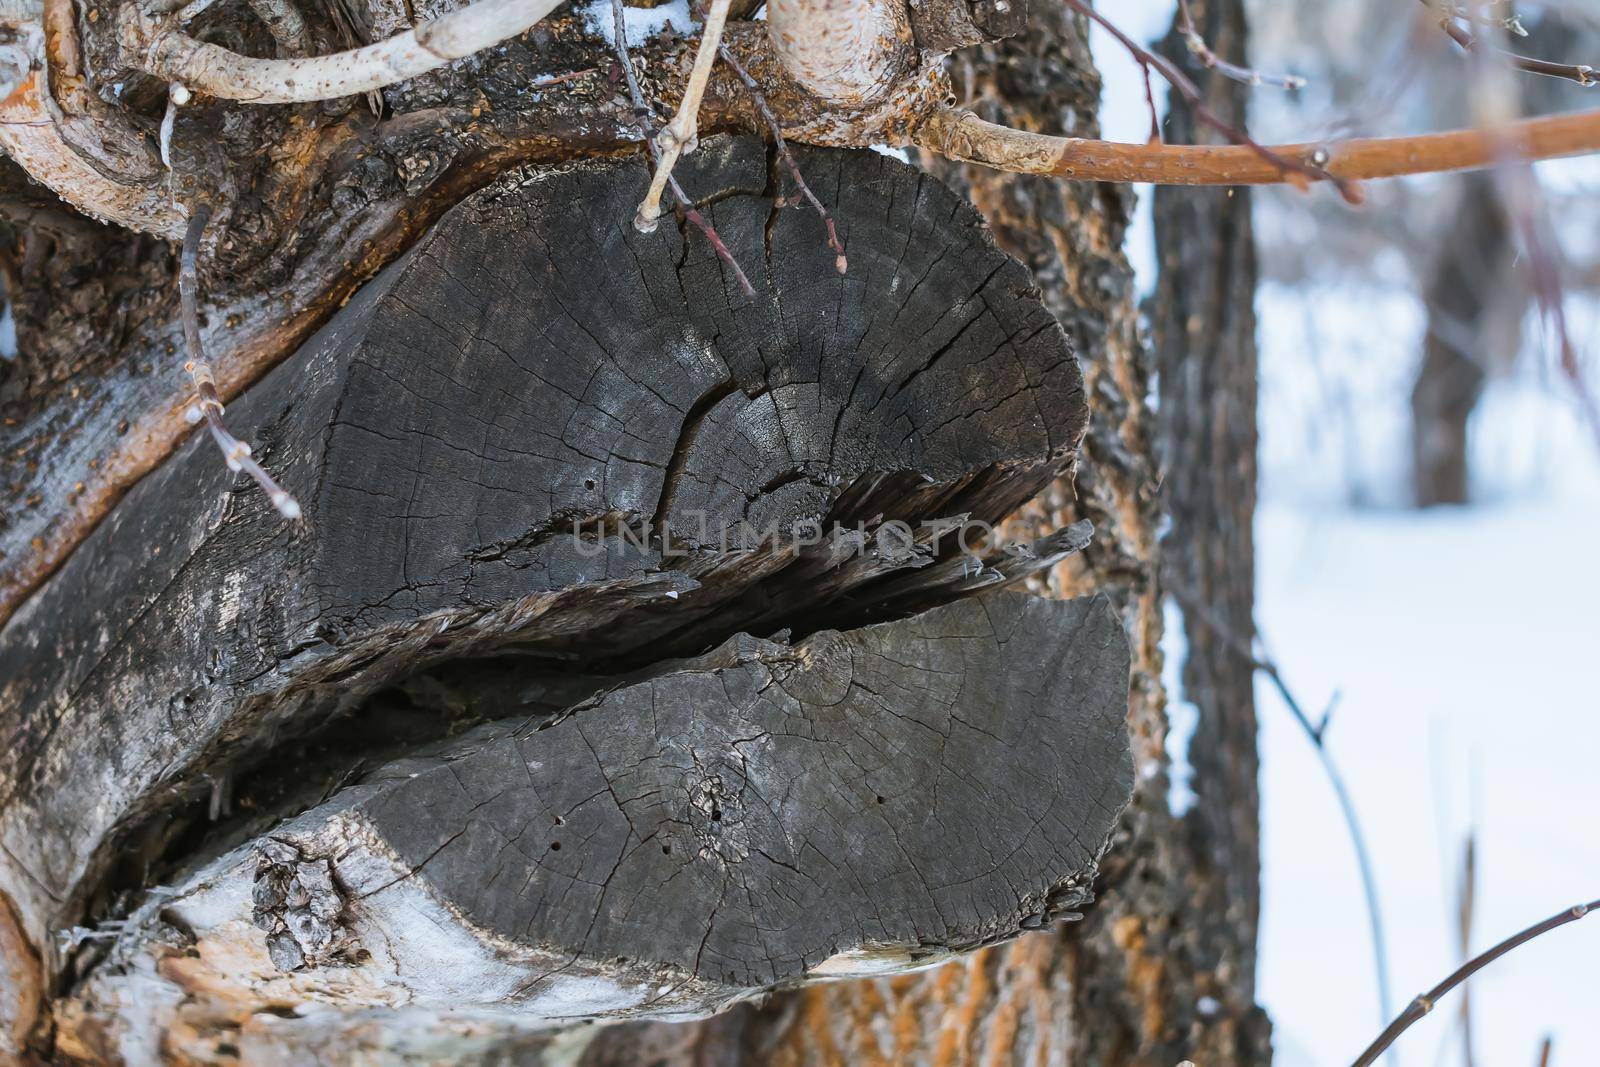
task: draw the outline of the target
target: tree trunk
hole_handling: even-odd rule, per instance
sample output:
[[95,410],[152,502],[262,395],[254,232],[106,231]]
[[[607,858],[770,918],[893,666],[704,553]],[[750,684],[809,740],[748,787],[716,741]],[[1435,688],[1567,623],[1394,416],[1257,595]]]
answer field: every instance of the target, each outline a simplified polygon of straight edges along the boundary
[[1427,319],[1422,360],[1411,395],[1413,482],[1414,499],[1418,507],[1466,503],[1469,497],[1468,424],[1492,365],[1508,363],[1515,354],[1523,304],[1509,275],[1516,248],[1495,176],[1476,174],[1461,177],[1448,233],[1437,254],[1424,296]]
[[[1257,478],[1257,359],[1254,299],[1258,277],[1249,188],[1206,190],[1159,187],[1154,194],[1154,222],[1160,278],[1149,312],[1160,382],[1159,434],[1170,527],[1162,543],[1164,576],[1179,602],[1194,605],[1184,613],[1182,697],[1196,709],[1198,719],[1187,749],[1196,799],[1186,821],[1208,896],[1202,905],[1218,916],[1212,952],[1217,974],[1227,975],[1225,1000],[1244,1013],[1254,1003],[1260,872],[1257,730],[1252,667],[1232,644],[1254,639],[1254,522]],[[1209,109],[1225,122],[1244,128],[1250,87],[1204,71],[1175,24],[1162,49],[1203,87]],[[1218,54],[1240,62],[1247,53],[1247,28],[1242,0],[1196,0],[1189,5],[1197,30]],[[1181,144],[1220,141],[1221,135],[1197,122],[1191,109],[1173,93],[1163,133]],[[1256,1016],[1254,1055],[1264,1059],[1265,1021]]]
[[[722,257],[686,222],[643,237],[628,224],[648,174],[641,158],[607,161],[635,136],[613,92],[550,101],[521,88],[526,75],[607,62],[593,27],[572,19],[528,35],[463,80],[446,73],[386,92],[381,122],[343,105],[239,113],[211,101],[179,116],[174,188],[236,182],[207,252],[205,327],[232,410],[303,506],[307,524],[286,527],[196,439],[178,449],[182,406],[155,368],[177,363],[170,257],[146,238],[80,220],[21,183],[24,358],[4,371],[9,504],[0,540],[0,726],[0,1055],[72,1062],[605,1063],[1265,1062],[1267,1032],[1253,995],[1253,736],[1223,667],[1195,751],[1203,813],[1183,819],[1168,808],[1154,420],[1122,243],[1130,201],[1122,190],[925,163],[982,213],[916,171],[868,152],[802,152],[800,165],[837,222],[850,265],[836,259],[815,216],[788,210],[778,157],[751,140],[710,135],[753,123],[738,84],[713,84],[700,149],[678,169],[727,246]],[[1050,133],[1092,134],[1097,85],[1079,22],[1040,2],[1023,38],[965,52],[952,74],[983,115]],[[840,120],[782,88],[774,106],[822,141]],[[1202,450],[1230,491],[1249,479],[1241,438]],[[1025,547],[968,549],[966,527],[1006,521]],[[669,40],[650,45],[644,66],[680,86],[686,57]],[[1248,600],[1197,564],[1194,583],[1248,621]],[[851,119],[850,140],[894,131],[893,104]],[[771,59],[749,32],[734,33],[733,49],[771,83]],[[1229,388],[1252,353],[1229,319]],[[1238,545],[1239,501],[1230,498],[1221,552]],[[1201,426],[1177,422],[1163,433],[1180,450]],[[735,552],[727,540],[749,525],[768,535]],[[993,591],[1020,582],[1067,604]],[[744,293],[730,261],[757,277]]]

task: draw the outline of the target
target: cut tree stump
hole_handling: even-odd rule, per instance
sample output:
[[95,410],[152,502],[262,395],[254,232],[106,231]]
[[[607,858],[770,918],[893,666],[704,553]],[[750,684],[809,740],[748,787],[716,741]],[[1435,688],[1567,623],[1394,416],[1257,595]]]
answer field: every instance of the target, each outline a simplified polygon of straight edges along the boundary
[[[125,1058],[157,1057],[138,1043],[155,1035],[234,1034],[268,1004],[353,1008],[341,1026],[359,1027],[400,1007],[421,1012],[504,1010],[522,1026],[607,1017],[706,1015],[773,988],[812,980],[908,970],[1038,927],[1084,904],[1097,859],[1133,784],[1125,727],[1129,650],[1114,612],[1103,598],[1065,602],[1003,593],[955,602],[903,621],[817,634],[793,646],[747,638],[576,706],[556,721],[505,718],[379,770],[320,805],[225,855],[138,912],[72,1010],[105,1022]],[[183,1000],[153,994],[156,983],[183,989]]]
[[[711,139],[678,170],[758,290],[748,299],[697,230],[629,225],[649,172],[639,158],[516,173],[461,203],[228,413],[306,510],[306,523],[287,527],[198,440],[139,484],[0,633],[0,899],[43,964],[60,1049],[136,1062],[181,1039],[186,1011],[202,1021],[319,1000],[359,1009],[426,1012],[465,1003],[521,1024],[644,1013],[701,1015],[766,989],[873,966],[903,968],[1013,934],[1079,902],[1127,792],[1126,645],[1108,611],[975,594],[1047,567],[1088,539],[1078,526],[1019,550],[966,553],[967,524],[999,521],[1072,464],[1087,421],[1081,376],[1061,328],[967,203],[916,169],[871,152],[802,150],[800,165],[837,220],[850,268],[841,275],[814,213],[778,207],[775,162],[759,140]],[[435,917],[431,944],[400,915]],[[0,1003],[0,1021],[30,1011]]]

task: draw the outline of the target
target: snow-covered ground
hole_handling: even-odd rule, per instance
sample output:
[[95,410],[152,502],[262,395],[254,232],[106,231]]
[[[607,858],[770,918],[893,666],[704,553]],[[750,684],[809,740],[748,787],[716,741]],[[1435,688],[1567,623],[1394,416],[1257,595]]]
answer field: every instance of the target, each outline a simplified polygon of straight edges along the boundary
[[[1534,346],[1514,377],[1492,382],[1472,426],[1475,504],[1421,513],[1405,509],[1407,399],[1423,322],[1415,298],[1385,270],[1383,279],[1309,290],[1267,285],[1260,292],[1263,499],[1257,527],[1259,624],[1300,701],[1318,710],[1340,692],[1329,742],[1351,786],[1374,855],[1387,927],[1396,1009],[1455,967],[1456,880],[1466,828],[1476,826],[1478,867],[1474,952],[1572,903],[1600,898],[1600,831],[1596,825],[1600,715],[1600,449],[1578,420],[1570,391],[1552,367],[1549,345]],[[1275,1021],[1278,1062],[1286,1067],[1345,1065],[1380,1029],[1371,950],[1357,869],[1334,799],[1309,746],[1269,685],[1257,689],[1262,724],[1264,872],[1259,995]],[[1600,1064],[1600,1013],[1595,1009],[1600,915],[1521,948],[1471,983],[1477,1064],[1533,1064],[1543,1035],[1553,1035],[1556,1065]],[[1147,121],[1139,74],[1113,44],[1097,34],[1096,53],[1106,77],[1105,131],[1113,139],[1142,141]],[[1453,997],[1401,1039],[1395,1064],[1461,1063],[1450,1033],[1460,999]],[[1145,41],[1165,30],[1171,0],[1136,0],[1115,12],[1120,24]],[[1600,379],[1600,307],[1573,303],[1573,333],[1593,379]],[[1570,163],[1540,166],[1549,183],[1600,189],[1598,169]],[[1130,255],[1148,287],[1153,258],[1146,211],[1130,235]],[[1179,751],[1191,718],[1175,693],[1173,738]]]
[[[1268,286],[1261,294],[1263,504],[1258,521],[1258,620],[1301,702],[1320,708],[1336,690],[1343,695],[1328,737],[1363,818],[1380,884],[1396,998],[1403,1001],[1444,976],[1455,964],[1455,887],[1465,830],[1477,826],[1478,864],[1475,951],[1569,904],[1600,898],[1600,834],[1595,827],[1596,759],[1600,752],[1600,572],[1600,451],[1578,421],[1564,385],[1535,367],[1491,386],[1473,425],[1477,504],[1418,513],[1395,506],[1403,485],[1406,384],[1418,350],[1416,309],[1404,296],[1356,292],[1294,293]],[[1284,1067],[1346,1063],[1375,1032],[1377,1013],[1370,948],[1356,867],[1335,804],[1308,745],[1269,686],[1261,685],[1264,863],[1260,996],[1275,1019]],[[1600,1024],[1593,1007],[1600,923],[1592,919],[1519,950],[1472,982],[1478,1063],[1532,1064],[1542,1035],[1555,1034],[1558,1063],[1600,1064]],[[1454,1002],[1403,1038],[1403,1060],[1431,1065],[1451,1023]],[[1313,368],[1304,334],[1309,319],[1320,334],[1322,368]]]

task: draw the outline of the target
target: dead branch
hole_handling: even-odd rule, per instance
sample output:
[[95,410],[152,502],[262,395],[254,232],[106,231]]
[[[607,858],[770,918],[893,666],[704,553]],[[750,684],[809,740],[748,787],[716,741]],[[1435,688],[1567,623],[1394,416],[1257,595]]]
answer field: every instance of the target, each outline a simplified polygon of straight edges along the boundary
[[[731,0],[711,0],[691,73],[679,106],[673,118],[655,138],[658,155],[651,184],[635,216],[634,225],[642,232],[653,232],[660,215],[660,199],[679,154],[693,150],[697,141],[698,113],[712,67],[715,62]],[[618,34],[619,49],[624,43],[620,28]]]
[[1182,609],[1210,629],[1227,648],[1271,682],[1296,722],[1311,742],[1326,776],[1334,791],[1356,858],[1363,889],[1373,947],[1380,1013],[1384,1018],[1390,1014],[1392,1000],[1385,929],[1377,889],[1375,868],[1353,800],[1343,776],[1326,743],[1326,733],[1333,708],[1332,703],[1316,722],[1294,695],[1276,664],[1258,654],[1252,643],[1234,632],[1198,598],[1179,588],[1169,579],[1169,591]]
[[250,7],[266,26],[283,54],[287,57],[305,57],[311,54],[313,45],[308,26],[293,0],[250,0]]
[[1431,989],[1415,998],[1411,1003],[1354,1062],[1353,1067],[1368,1067],[1416,1022],[1431,1012],[1441,998],[1479,971],[1525,943],[1567,924],[1583,918],[1592,911],[1600,908],[1600,899],[1584,904],[1575,905],[1506,939],[1464,964]]
[[720,56],[745,86],[756,109],[766,124],[773,138],[776,150],[795,184],[799,194],[818,214],[825,226],[829,247],[835,252],[837,269],[842,275],[847,269],[847,260],[844,247],[838,236],[834,220],[808,186],[782,132],[782,125],[771,109],[755,80],[729,49],[720,45]]
[[[1278,166],[1247,145],[1140,145],[1036,134],[987,122],[962,108],[942,108],[916,130],[913,139],[918,146],[958,160],[1014,172],[1044,174],[1071,179],[1180,185],[1271,185],[1294,180]],[[1600,109],[1517,121],[1499,130],[1465,129],[1411,136],[1266,146],[1273,157],[1308,161],[1334,180],[1353,182],[1410,175],[1484,169],[1505,160],[1508,148],[1515,158],[1532,161],[1600,152]]]
[[[1470,946],[1473,939],[1473,925],[1477,890],[1476,833],[1473,829],[1468,834],[1464,845],[1461,869],[1457,893],[1457,937],[1461,960],[1470,959]],[[1460,1030],[1463,1067],[1475,1067],[1470,986],[1463,985],[1458,1021]]]
[[[612,0],[616,56],[636,114],[644,142],[658,173],[663,173],[659,143],[654,131],[654,115],[634,73],[626,42],[625,16],[622,0]],[[675,177],[667,171],[667,184],[686,220],[700,230],[724,264],[732,271],[746,297],[754,297],[755,291],[746,274],[713,226],[696,208]]]
[[149,16],[130,5],[121,24],[123,48],[132,61],[148,73],[215,97],[257,104],[312,102],[362,93],[407,80],[517,36],[558,6],[558,0],[481,0],[378,43],[332,55],[303,59],[257,59],[197,40],[180,31],[177,16]]
[[165,188],[165,170],[145,136],[130,125],[120,113],[83,87],[81,54],[71,2],[51,1],[41,5],[21,4],[0,18],[8,27],[8,40],[0,45],[0,148],[37,180],[74,207],[93,218],[174,239],[182,234],[183,217],[171,203]]

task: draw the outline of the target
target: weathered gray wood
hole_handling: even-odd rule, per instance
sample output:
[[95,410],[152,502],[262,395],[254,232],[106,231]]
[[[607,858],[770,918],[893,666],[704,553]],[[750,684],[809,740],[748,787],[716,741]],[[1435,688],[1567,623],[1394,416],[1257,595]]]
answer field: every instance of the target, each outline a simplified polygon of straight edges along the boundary
[[122,912],[116,891],[143,886],[186,824],[170,814],[195,803],[269,744],[358,703],[401,672],[510,643],[593,665],[697,653],[739,628],[827,625],[826,608],[896,570],[950,555],[946,542],[915,558],[860,557],[832,543],[735,555],[700,548],[678,558],[611,538],[595,556],[570,531],[574,519],[663,520],[692,536],[702,512],[711,524],[1003,516],[1071,462],[1086,421],[1081,378],[1058,324],[1040,305],[1022,268],[995,249],[975,211],[932,179],[876,153],[804,152],[808,182],[829,200],[849,251],[850,273],[839,275],[814,214],[773,207],[770,160],[759,141],[707,143],[682,173],[761,292],[745,299],[705,244],[669,226],[642,236],[627,224],[647,177],[642,159],[518,175],[468,199],[229,413],[307,510],[305,527],[283,528],[200,440],[141,483],[0,635],[0,887],[56,972],[55,930]]
[[586,701],[555,721],[517,718],[515,703],[500,707],[502,717],[432,751],[389,765],[257,841],[228,853],[140,911],[79,999],[82,1017],[116,1022],[100,1039],[136,1064],[174,1027],[188,1033],[222,1032],[274,1003],[365,1009],[416,1011],[504,1012],[509,1026],[584,1018],[705,1015],[779,985],[916,968],[1045,924],[1087,902],[1095,866],[1133,784],[1125,716],[1130,652],[1117,615],[1104,598],[1060,601],[992,593],[861,630],[820,632],[792,646],[743,637],[705,657]]

